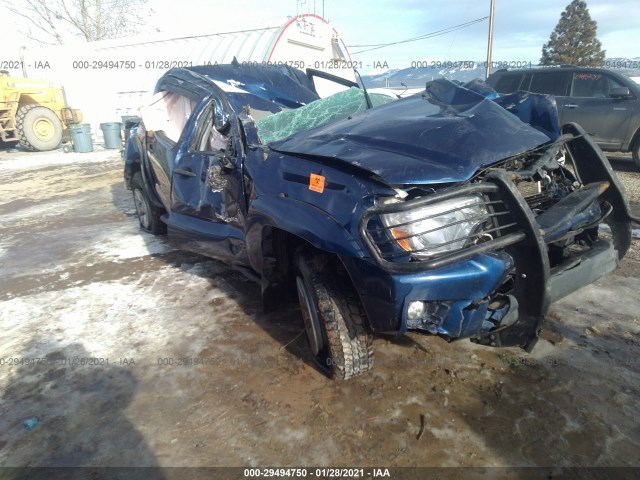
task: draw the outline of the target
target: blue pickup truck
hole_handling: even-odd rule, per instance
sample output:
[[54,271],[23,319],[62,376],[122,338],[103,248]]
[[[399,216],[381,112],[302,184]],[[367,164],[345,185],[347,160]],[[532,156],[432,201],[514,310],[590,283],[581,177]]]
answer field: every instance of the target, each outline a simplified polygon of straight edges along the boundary
[[[336,378],[348,378],[368,371],[373,366],[373,333],[380,332],[402,335],[409,330],[437,335],[449,341],[466,338],[487,346],[518,346],[530,352],[539,336],[549,304],[614,270],[631,245],[631,218],[625,194],[603,153],[578,124],[559,125],[553,97],[520,93],[492,99],[445,80],[430,81],[423,92],[400,100],[372,94],[352,82],[310,69],[305,72],[285,66],[233,64],[170,70],[157,82],[153,111],[131,130],[125,153],[125,183],[132,191],[142,230],[166,235],[181,248],[226,261],[260,282],[265,310],[277,308],[289,298],[300,303],[310,350],[319,369]],[[315,89],[316,81],[335,81],[342,91],[321,99]],[[609,227],[604,237],[599,226],[604,223]]]

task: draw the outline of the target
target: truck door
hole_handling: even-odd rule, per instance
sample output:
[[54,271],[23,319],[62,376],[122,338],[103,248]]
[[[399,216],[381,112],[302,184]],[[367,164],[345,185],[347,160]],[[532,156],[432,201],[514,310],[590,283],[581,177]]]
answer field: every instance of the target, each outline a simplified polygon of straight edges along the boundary
[[168,223],[171,233],[181,238],[181,248],[193,250],[215,258],[243,257],[244,253],[244,195],[242,177],[242,153],[232,128],[216,101],[212,99],[196,115],[194,125],[188,130],[193,131],[192,137],[181,147],[172,174],[171,213]]
[[173,90],[174,85],[165,85],[166,89],[155,94],[151,102],[140,109],[146,132],[146,150],[149,168],[146,172],[150,175],[149,183],[155,187],[158,197],[168,212],[171,206],[170,194],[171,190],[171,178],[175,160],[180,146],[179,141],[186,122],[196,101],[195,97],[189,98],[180,93]]
[[174,156],[176,148],[176,143],[172,140],[162,131],[149,131],[146,135],[146,151],[148,159],[148,164],[150,168],[150,176],[149,183],[153,185],[162,204],[168,211],[170,204],[170,173],[172,160]]

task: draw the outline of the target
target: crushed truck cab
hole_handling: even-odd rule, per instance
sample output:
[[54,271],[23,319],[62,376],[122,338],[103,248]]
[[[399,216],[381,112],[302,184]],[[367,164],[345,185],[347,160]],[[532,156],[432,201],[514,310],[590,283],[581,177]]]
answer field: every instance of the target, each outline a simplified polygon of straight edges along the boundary
[[[536,343],[548,305],[613,270],[631,245],[630,213],[624,192],[605,156],[578,124],[559,125],[554,98],[520,92],[501,98],[476,83],[463,87],[444,80],[429,82],[423,92],[400,100],[369,93],[352,82],[312,70],[302,71],[286,67],[235,64],[170,70],[159,80],[152,104],[142,111],[142,122],[132,130],[126,150],[125,181],[132,190],[142,228],[156,234],[165,234],[181,248],[223,260],[260,282],[265,309],[277,308],[289,298],[298,298],[311,352],[319,368],[340,379],[364,373],[373,366],[373,332],[402,334],[410,330],[438,335],[450,341],[465,338],[489,346],[518,346],[529,351]],[[315,91],[315,78],[332,79],[344,86],[345,90],[322,100]],[[601,234],[600,224],[609,225],[607,237]]]

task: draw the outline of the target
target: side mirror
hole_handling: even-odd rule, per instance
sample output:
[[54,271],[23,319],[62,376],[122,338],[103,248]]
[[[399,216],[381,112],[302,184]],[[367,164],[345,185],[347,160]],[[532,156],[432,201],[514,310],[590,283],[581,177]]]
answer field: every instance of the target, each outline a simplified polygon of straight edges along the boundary
[[631,97],[630,92],[628,87],[616,87],[611,90],[609,96],[612,98],[622,98],[620,99]]

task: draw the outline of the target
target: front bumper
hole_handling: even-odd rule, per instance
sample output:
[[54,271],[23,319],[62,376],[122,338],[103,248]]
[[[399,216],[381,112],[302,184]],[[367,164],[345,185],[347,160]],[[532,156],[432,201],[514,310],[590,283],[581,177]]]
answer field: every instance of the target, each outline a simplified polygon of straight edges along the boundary
[[[618,253],[611,241],[598,239],[588,252],[548,271],[525,264],[516,266],[514,256],[503,251],[479,255],[472,259],[455,265],[419,273],[408,274],[374,273],[369,262],[348,257],[343,260],[359,292],[371,327],[375,331],[402,335],[408,330],[417,330],[439,335],[449,340],[471,338],[479,343],[496,346],[520,346],[529,350],[538,336],[542,318],[550,304],[591,283],[615,269],[618,264]],[[511,280],[515,283],[512,293],[504,296],[505,301],[497,308],[492,308],[492,301],[500,287]],[[407,316],[408,306],[415,301],[425,302],[427,307],[422,318],[411,320]],[[491,318],[501,320],[503,328],[497,329]]]
[[[374,331],[402,334],[411,329],[418,329],[449,338],[469,337],[481,328],[484,317],[480,318],[479,311],[487,308],[481,306],[482,302],[504,282],[514,266],[513,257],[503,252],[497,252],[478,256],[459,264],[417,273],[402,274],[383,272],[366,260],[347,257],[343,261],[352,278],[354,284],[359,291],[370,325]],[[421,319],[412,321],[407,318],[407,306],[414,301],[428,302],[429,307]]]

